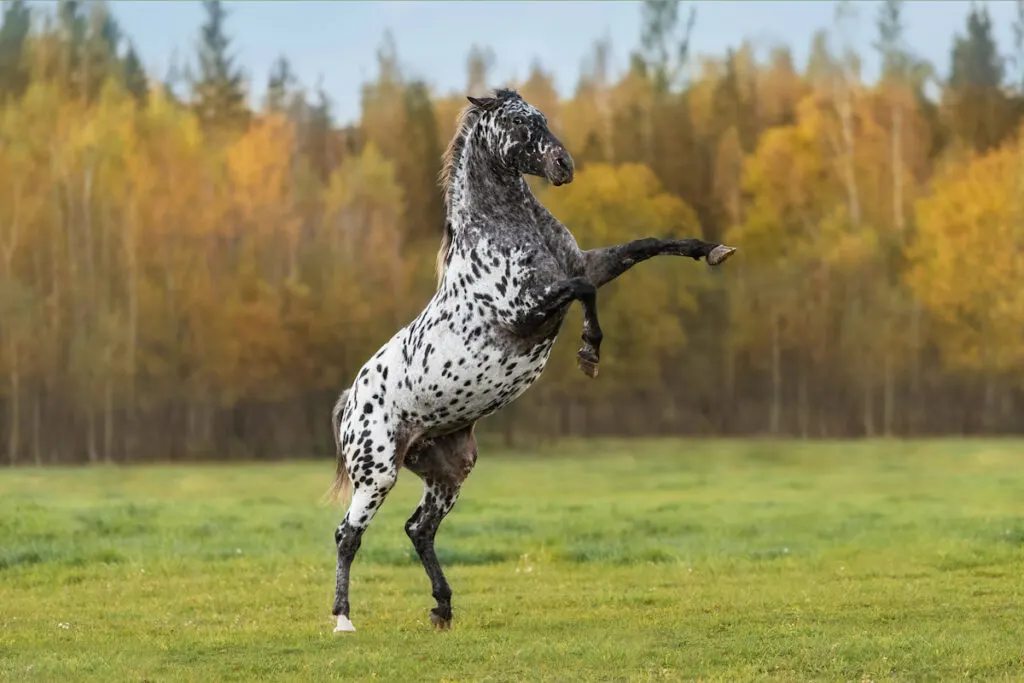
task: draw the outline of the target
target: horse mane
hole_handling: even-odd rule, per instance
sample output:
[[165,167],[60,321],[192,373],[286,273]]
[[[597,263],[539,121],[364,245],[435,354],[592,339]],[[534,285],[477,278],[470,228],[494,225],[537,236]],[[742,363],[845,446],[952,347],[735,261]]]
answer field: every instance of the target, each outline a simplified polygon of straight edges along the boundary
[[443,280],[448,260],[448,253],[454,236],[452,227],[448,218],[451,208],[451,202],[452,184],[455,172],[464,151],[468,134],[479,113],[479,108],[470,102],[458,114],[456,122],[456,131],[446,148],[442,156],[442,166],[439,176],[439,182],[443,196],[446,218],[442,239],[436,259],[436,276],[438,287]]
[[441,243],[436,259],[436,279],[439,287],[444,276],[448,260],[448,253],[454,236],[451,224],[447,217],[451,209],[451,196],[453,176],[464,151],[468,134],[478,117],[489,103],[520,97],[516,91],[503,88],[494,91],[494,97],[483,100],[471,100],[459,113],[456,120],[456,131],[442,155],[442,166],[439,177],[446,215],[446,221]]

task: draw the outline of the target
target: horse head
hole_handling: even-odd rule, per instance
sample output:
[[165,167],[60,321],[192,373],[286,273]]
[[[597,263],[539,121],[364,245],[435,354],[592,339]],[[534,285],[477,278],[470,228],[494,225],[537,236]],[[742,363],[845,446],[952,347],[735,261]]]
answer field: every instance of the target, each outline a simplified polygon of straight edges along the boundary
[[566,148],[550,130],[545,115],[528,103],[515,91],[507,89],[498,89],[493,97],[467,98],[479,115],[478,128],[481,134],[480,138],[491,154],[506,170],[517,173],[542,177],[557,187],[572,182],[574,175],[574,162]]

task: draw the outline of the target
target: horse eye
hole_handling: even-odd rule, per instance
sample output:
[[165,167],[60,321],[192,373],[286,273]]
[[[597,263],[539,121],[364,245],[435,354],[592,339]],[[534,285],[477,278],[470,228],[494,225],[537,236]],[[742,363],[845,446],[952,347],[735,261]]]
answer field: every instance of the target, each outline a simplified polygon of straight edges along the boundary
[[518,117],[514,117],[513,122],[516,125],[520,125],[524,122],[522,118],[517,116]]

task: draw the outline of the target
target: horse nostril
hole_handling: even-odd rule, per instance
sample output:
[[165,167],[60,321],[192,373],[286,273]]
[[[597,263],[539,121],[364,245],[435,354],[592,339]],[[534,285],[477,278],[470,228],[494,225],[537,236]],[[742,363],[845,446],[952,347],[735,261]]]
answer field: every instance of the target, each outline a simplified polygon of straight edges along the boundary
[[556,165],[561,169],[567,171],[569,170],[569,166],[565,157],[558,157],[556,160]]

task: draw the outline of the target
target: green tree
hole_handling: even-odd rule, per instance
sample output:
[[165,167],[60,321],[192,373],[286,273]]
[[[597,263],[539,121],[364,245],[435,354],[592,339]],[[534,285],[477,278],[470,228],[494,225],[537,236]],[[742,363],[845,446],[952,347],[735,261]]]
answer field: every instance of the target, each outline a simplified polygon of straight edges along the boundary
[[495,56],[492,49],[473,44],[467,56],[467,79],[466,94],[479,97],[487,94],[489,86],[490,76],[495,64]]
[[265,106],[268,110],[280,112],[286,110],[290,104],[290,99],[297,84],[297,78],[292,70],[290,62],[284,55],[280,55],[273,64],[268,78],[265,99]]
[[691,6],[684,26],[680,27],[679,18],[679,11],[682,4],[680,0],[644,0],[641,10],[641,53],[647,72],[651,77],[657,92],[666,92],[678,86],[689,55],[691,37],[696,18],[696,7]]
[[332,101],[322,86],[318,84],[315,93],[315,101],[312,105],[308,105],[308,118],[302,132],[303,145],[304,153],[314,174],[325,185],[339,161],[333,151],[332,137],[334,128],[333,111]]
[[122,63],[122,71],[125,87],[133,96],[140,105],[145,105],[149,95],[149,86],[147,77],[142,67],[133,43],[129,42]]
[[1000,144],[1013,130],[1016,124],[1013,104],[1001,89],[1005,73],[1004,61],[999,53],[987,7],[973,4],[966,23],[966,35],[955,36],[951,57],[951,70],[944,102],[949,126],[956,140],[974,151],[984,152]]
[[105,81],[112,76],[123,76],[118,66],[118,49],[121,38],[121,31],[106,2],[90,2],[86,32],[81,48],[76,78],[77,88],[87,102],[92,102],[98,97]]
[[405,189],[406,211],[405,215],[406,233],[412,240],[423,237],[434,240],[439,236],[444,224],[444,208],[440,192],[436,189],[436,180],[440,167],[441,146],[437,136],[437,125],[429,92],[423,81],[413,81],[404,88],[403,99],[405,113],[402,137],[406,144],[399,159],[399,182]]
[[76,79],[82,59],[83,48],[87,32],[87,19],[81,14],[81,3],[77,0],[60,0],[57,9],[57,35],[59,40],[60,54],[57,76],[62,87],[68,92],[77,95],[81,94]]
[[31,28],[30,11],[24,0],[13,0],[3,5],[2,25],[0,23],[0,100],[7,97],[20,98],[28,86],[29,80],[29,72],[25,59],[25,44]]
[[199,75],[192,82],[194,110],[204,126],[223,126],[231,128],[244,127],[249,118],[243,73],[234,65],[234,59],[228,53],[230,41],[225,32],[226,13],[221,0],[202,0],[207,17],[206,23],[202,26],[198,54]]

